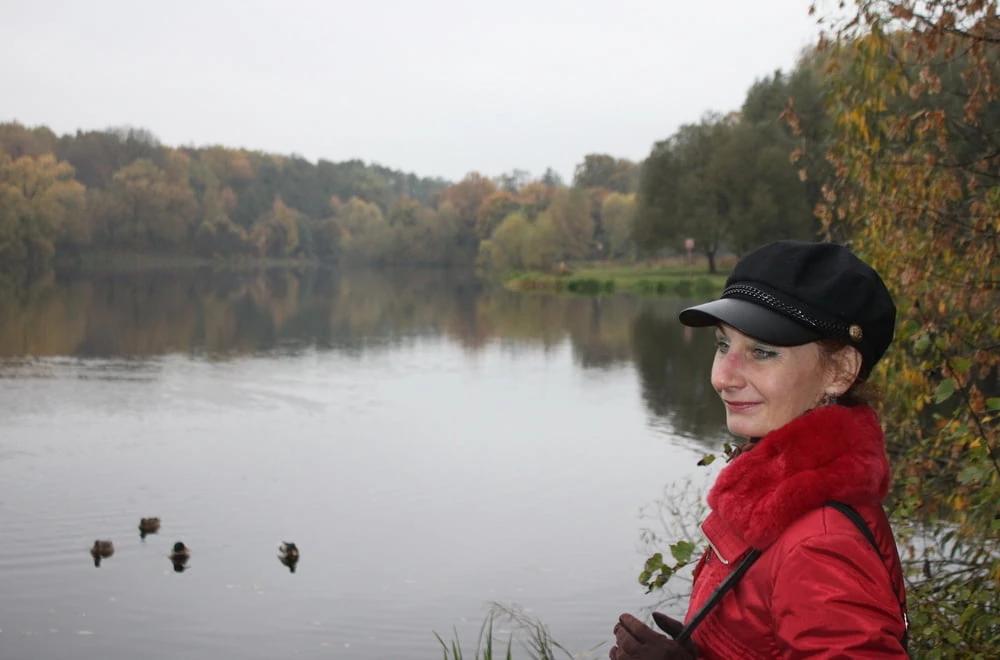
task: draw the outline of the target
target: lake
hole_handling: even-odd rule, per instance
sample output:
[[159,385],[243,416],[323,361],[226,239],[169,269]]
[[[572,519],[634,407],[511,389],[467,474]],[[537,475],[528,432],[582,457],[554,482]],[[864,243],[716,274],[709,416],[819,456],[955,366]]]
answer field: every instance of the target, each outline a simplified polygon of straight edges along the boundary
[[[469,658],[490,602],[521,609],[547,626],[554,639],[572,651],[605,658],[619,612],[647,612],[664,594],[646,595],[636,579],[652,546],[643,530],[662,531],[656,503],[691,479],[696,487],[712,476],[695,462],[727,440],[723,410],[709,384],[712,333],[681,328],[675,317],[685,301],[620,296],[592,298],[515,294],[449,271],[187,270],[52,276],[27,288],[0,288],[0,655],[8,659],[72,658],[438,658],[443,654],[434,632],[449,642],[457,636]],[[296,542],[302,558],[293,573],[276,558],[280,541]],[[96,568],[88,550],[97,538],[114,540],[116,552]],[[193,550],[185,571],[176,572],[167,556],[176,540]],[[140,538],[138,520],[155,515],[163,520],[160,532]],[[683,606],[667,602],[664,611],[681,615]]]

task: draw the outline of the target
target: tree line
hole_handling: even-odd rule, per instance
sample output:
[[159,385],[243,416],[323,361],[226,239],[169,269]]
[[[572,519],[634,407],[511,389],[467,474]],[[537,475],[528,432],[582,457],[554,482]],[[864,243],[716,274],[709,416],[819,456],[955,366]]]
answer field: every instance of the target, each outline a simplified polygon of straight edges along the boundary
[[[597,154],[590,155],[577,167],[572,191],[551,168],[537,179],[521,169],[490,178],[473,171],[456,184],[439,178],[425,178],[356,160],[338,163],[221,147],[175,148],[162,145],[148,129],[120,128],[58,136],[45,126],[30,128],[13,121],[0,125],[0,268],[37,272],[57,258],[74,258],[87,253],[230,258],[278,257],[394,264],[451,265],[493,261],[479,249],[514,211],[553,230],[548,236],[553,243],[540,249],[548,260],[583,257],[601,237],[600,206],[605,194],[633,195],[638,181],[638,166],[630,161]],[[616,215],[609,231],[612,243],[620,253],[627,230]]]
[[812,67],[802,66],[789,77],[779,71],[753,85],[741,112],[708,116],[656,145],[643,163],[598,153],[585,155],[568,186],[551,168],[538,178],[520,169],[491,178],[473,171],[457,182],[423,177],[356,160],[338,163],[215,146],[201,148],[164,146],[148,129],[120,128],[58,136],[45,126],[30,128],[15,122],[0,124],[0,266],[35,272],[57,259],[72,259],[86,253],[200,257],[231,259],[269,257],[383,264],[437,265],[474,264],[498,270],[548,270],[562,262],[583,259],[631,260],[663,250],[676,250],[690,237],[713,264],[720,248],[740,252],[768,238],[814,236],[819,224],[808,213],[818,194],[813,183],[801,180],[788,158],[795,136],[777,117],[789,93],[803,98],[798,107],[822,106]]

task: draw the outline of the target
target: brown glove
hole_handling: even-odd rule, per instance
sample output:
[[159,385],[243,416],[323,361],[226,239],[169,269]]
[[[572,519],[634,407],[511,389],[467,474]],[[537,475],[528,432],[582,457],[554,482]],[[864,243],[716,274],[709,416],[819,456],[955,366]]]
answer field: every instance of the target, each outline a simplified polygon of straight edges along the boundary
[[[621,615],[614,629],[617,644],[609,650],[609,660],[694,660],[697,656],[697,649],[693,643],[679,644],[670,638],[657,632],[630,614],[625,613]],[[653,614],[654,620],[659,627],[672,636],[678,634],[683,627],[682,623],[657,612]]]

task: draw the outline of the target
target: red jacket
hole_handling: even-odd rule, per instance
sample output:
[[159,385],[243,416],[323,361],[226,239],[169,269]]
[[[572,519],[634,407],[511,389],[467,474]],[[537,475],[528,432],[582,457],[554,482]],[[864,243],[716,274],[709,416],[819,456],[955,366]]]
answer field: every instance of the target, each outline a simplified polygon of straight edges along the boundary
[[[749,660],[754,658],[811,659],[907,658],[901,642],[906,627],[900,603],[905,601],[905,589],[894,537],[880,504],[888,492],[889,472],[882,432],[876,415],[870,408],[828,405],[809,412],[762,438],[753,449],[740,455],[722,471],[707,498],[712,511],[701,527],[711,545],[697,566],[688,616],[689,620],[752,546],[763,551],[758,560],[697,628],[693,636],[704,658]],[[867,522],[880,549],[880,557],[861,531],[841,511],[822,505],[831,499],[853,506]]]

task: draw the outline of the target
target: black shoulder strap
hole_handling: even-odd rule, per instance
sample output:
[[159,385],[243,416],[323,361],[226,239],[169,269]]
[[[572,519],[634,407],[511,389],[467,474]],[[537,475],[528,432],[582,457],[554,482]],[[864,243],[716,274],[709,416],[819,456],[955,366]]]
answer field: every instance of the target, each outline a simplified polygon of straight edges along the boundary
[[744,557],[740,563],[723,581],[715,590],[710,597],[686,624],[675,638],[676,642],[682,644],[690,638],[696,628],[707,615],[719,602],[723,597],[735,584],[761,555],[761,551],[753,547]]
[[[891,574],[880,549],[871,530],[861,515],[852,507],[846,504],[835,501],[827,501],[825,505],[836,509],[849,518],[870,543],[889,573],[891,578]],[[902,640],[903,647],[906,649],[908,645],[908,633],[909,621],[907,612],[904,601],[899,601],[900,608],[904,624],[904,634]]]
[[852,507],[846,504],[835,501],[827,501],[825,505],[836,509],[849,518],[870,543],[881,558],[881,552],[871,530],[861,515]]

